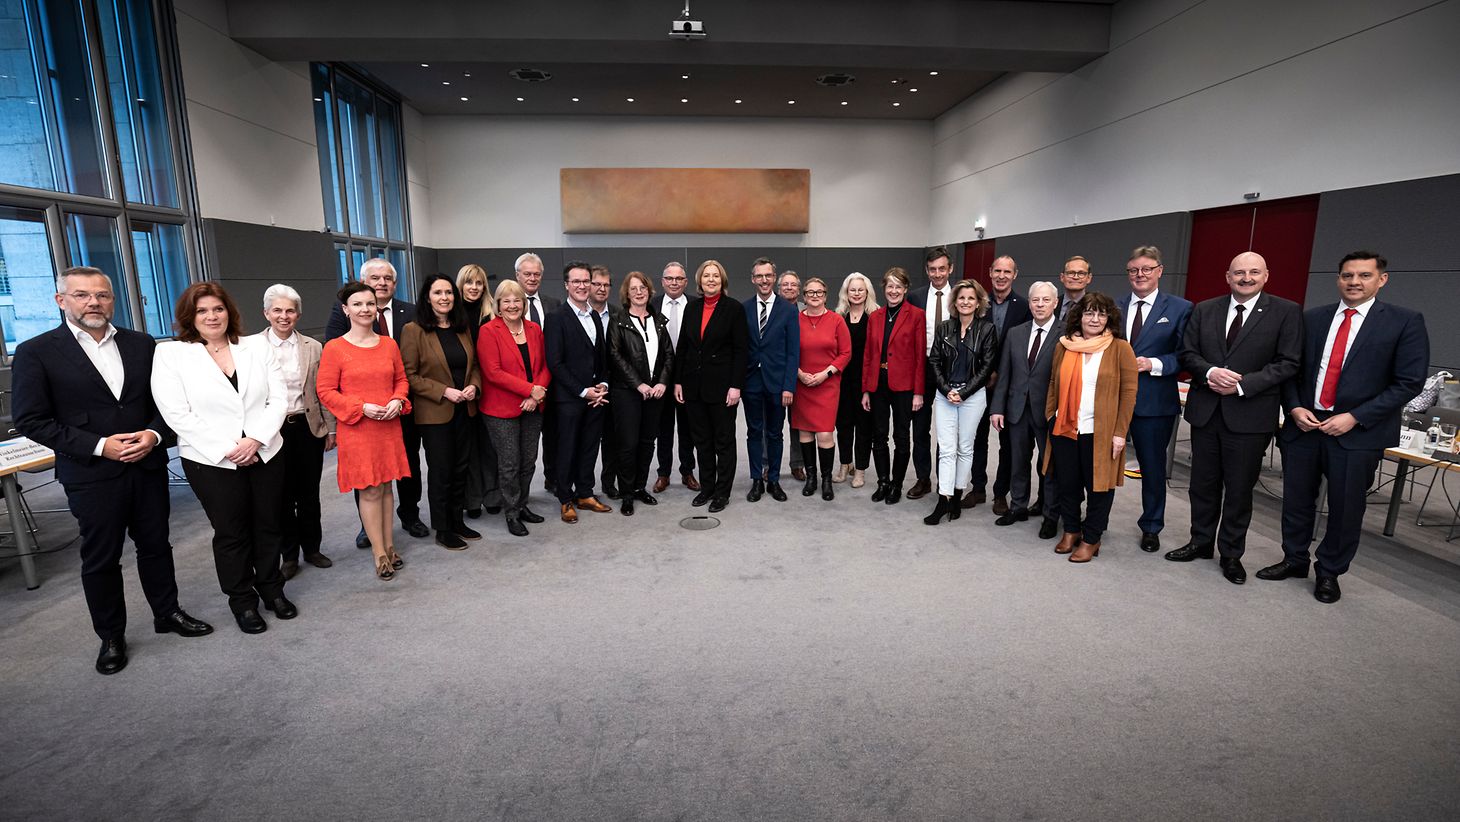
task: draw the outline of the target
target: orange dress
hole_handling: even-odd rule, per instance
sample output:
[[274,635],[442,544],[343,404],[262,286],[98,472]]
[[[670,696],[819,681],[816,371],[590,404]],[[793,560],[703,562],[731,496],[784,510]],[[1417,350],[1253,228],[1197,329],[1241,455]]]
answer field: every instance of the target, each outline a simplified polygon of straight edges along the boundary
[[373,420],[362,415],[365,402],[383,405],[396,398],[405,403],[402,413],[410,413],[409,387],[398,345],[388,337],[380,337],[377,345],[371,348],[359,347],[340,337],[324,344],[318,369],[317,390],[320,401],[337,419],[337,479],[340,492],[367,488],[410,476],[399,417],[388,420]]

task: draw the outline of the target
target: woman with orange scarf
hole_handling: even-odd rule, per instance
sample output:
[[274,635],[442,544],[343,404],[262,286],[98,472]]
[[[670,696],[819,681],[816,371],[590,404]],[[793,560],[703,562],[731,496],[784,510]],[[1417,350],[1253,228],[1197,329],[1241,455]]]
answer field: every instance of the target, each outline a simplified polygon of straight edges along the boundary
[[[1093,291],[1083,296],[1068,312],[1065,333],[1054,352],[1045,415],[1052,420],[1044,470],[1053,462],[1065,532],[1055,548],[1055,553],[1070,554],[1069,561],[1083,563],[1097,557],[1113,501],[1114,488],[1123,484],[1124,449],[1136,399],[1138,368],[1131,346],[1124,340],[1119,309],[1110,297]],[[1087,504],[1084,520],[1079,516],[1083,496]]]

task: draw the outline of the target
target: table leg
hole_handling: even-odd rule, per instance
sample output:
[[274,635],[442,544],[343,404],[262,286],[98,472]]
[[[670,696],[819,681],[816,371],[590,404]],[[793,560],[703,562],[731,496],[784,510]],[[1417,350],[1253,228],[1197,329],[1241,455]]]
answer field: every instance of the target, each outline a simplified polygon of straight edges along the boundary
[[17,555],[20,561],[27,590],[35,590],[40,586],[33,558],[35,547],[24,518],[18,481],[13,473],[0,477],[0,485],[4,488],[9,518],[17,548]]
[[1394,535],[1405,482],[1411,461],[1401,458],[1397,463],[1396,474],[1392,489],[1383,531],[1383,535],[1390,536]]

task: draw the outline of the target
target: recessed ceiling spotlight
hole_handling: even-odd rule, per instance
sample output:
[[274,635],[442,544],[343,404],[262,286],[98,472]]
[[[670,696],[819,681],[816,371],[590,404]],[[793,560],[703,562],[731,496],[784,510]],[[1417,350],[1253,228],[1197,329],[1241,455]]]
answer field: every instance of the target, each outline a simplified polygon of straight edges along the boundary
[[914,93],[918,92],[918,88],[911,88],[908,90],[912,93]]
[[688,99],[686,98],[681,98],[680,101],[682,103],[688,103]]
[[893,85],[901,84],[899,83],[905,82],[900,78],[895,78],[890,81]]
[[631,103],[635,102],[635,98],[631,97],[629,97],[625,100],[630,103]]
[[314,102],[323,102],[322,98],[318,97],[314,97]]
[[787,101],[788,105],[794,105],[796,101],[794,100],[789,100]]
[[464,73],[464,77],[469,78],[472,76],[470,73]]
[[690,79],[690,74],[681,74],[681,79],[685,80]]
[[900,107],[901,103],[899,102],[894,102],[892,103],[893,107]]
[[571,101],[576,103],[580,101],[580,98],[576,97],[571,97]]
[[929,76],[938,76],[939,72],[935,70],[929,72]]
[[468,101],[469,99],[468,97],[462,96],[464,97],[460,97],[460,100],[464,102]]
[[521,97],[517,97],[515,98],[517,102],[523,102],[525,98]]
[[848,105],[848,101],[842,101],[841,100],[840,105],[844,106]]
[[736,104],[741,104],[743,101],[740,99],[735,99],[734,102]]
[[421,63],[420,66],[421,67],[425,68],[429,67],[429,63]]
[[451,85],[450,81],[442,81],[442,85],[449,86]]

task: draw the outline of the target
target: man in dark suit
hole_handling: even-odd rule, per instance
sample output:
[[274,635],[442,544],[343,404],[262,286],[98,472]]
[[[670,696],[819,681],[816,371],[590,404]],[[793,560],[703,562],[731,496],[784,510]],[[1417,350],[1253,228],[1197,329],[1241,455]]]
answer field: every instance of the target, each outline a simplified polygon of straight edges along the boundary
[[784,443],[785,415],[794,398],[799,360],[799,317],[797,307],[776,294],[776,268],[771,260],[762,256],[753,263],[751,280],[756,294],[743,303],[748,329],[749,350],[743,395],[747,426],[747,449],[752,481],[746,500],[756,502],[767,492],[778,502],[787,498],[779,482]]
[[[700,491],[700,485],[694,476],[695,458],[685,404],[670,402],[661,415],[657,445],[658,465],[654,493],[661,493],[668,487],[673,457],[676,424],[678,429],[679,468],[683,484],[692,491]],[[654,312],[665,317],[672,346],[676,352],[679,348],[685,313],[690,300],[685,293],[688,280],[686,269],[678,261],[671,261],[664,267],[661,278],[662,291],[655,295],[651,304]]]
[[1231,294],[1207,300],[1195,306],[1184,333],[1179,365],[1192,376],[1184,414],[1192,429],[1191,478],[1189,492],[1192,524],[1190,542],[1164,555],[1170,561],[1210,560],[1217,549],[1224,578],[1235,584],[1244,584],[1247,575],[1241,561],[1252,510],[1252,496],[1267,449],[1278,426],[1281,387],[1298,373],[1302,354],[1302,314],[1298,304],[1262,292],[1269,275],[1265,260],[1256,253],[1246,252],[1234,258],[1226,274]]
[[1137,398],[1129,434],[1140,468],[1143,511],[1138,523],[1142,534],[1139,544],[1142,550],[1152,553],[1160,548],[1159,535],[1164,526],[1167,484],[1166,468],[1170,441],[1181,410],[1177,380],[1179,369],[1177,357],[1193,304],[1181,297],[1161,292],[1158,286],[1163,270],[1161,252],[1156,246],[1134,248],[1126,268],[1132,292],[1117,302],[1125,325],[1125,335],[1135,353],[1139,372]]
[[612,510],[594,496],[594,469],[600,445],[608,402],[609,372],[606,325],[590,303],[591,275],[588,263],[572,261],[565,266],[564,277],[569,299],[547,315],[544,333],[547,364],[554,388],[549,397],[557,409],[557,491],[562,521],[572,524],[578,521],[577,508],[603,513]]
[[136,547],[138,575],[154,617],[154,631],[191,637],[212,633],[212,627],[180,609],[169,536],[169,502],[166,447],[159,447],[165,426],[151,396],[150,381],[155,341],[148,335],[111,326],[116,297],[109,278],[97,268],[78,267],[65,270],[57,280],[56,301],[66,320],[58,327],[18,346],[12,365],[13,417],[18,432],[55,451],[55,475],[66,491],[68,506],[79,523],[82,584],[94,628],[102,643],[95,670],[104,675],[117,673],[127,665],[126,616],[120,558],[128,531]]
[[1341,595],[1337,577],[1346,572],[1358,548],[1366,505],[1366,494],[1385,448],[1398,444],[1402,406],[1423,389],[1429,360],[1429,342],[1423,314],[1375,299],[1388,280],[1387,262],[1383,256],[1367,250],[1349,253],[1341,260],[1338,281],[1341,302],[1305,311],[1303,369],[1281,390],[1287,419],[1279,434],[1284,470],[1283,542],[1284,560],[1257,572],[1258,579],[1273,580],[1307,576],[1320,482],[1327,480],[1328,519],[1325,533],[1316,550],[1317,578],[1313,595],[1322,603],[1335,603]]
[[[562,300],[540,292],[544,268],[541,258],[533,252],[525,252],[514,261],[514,277],[525,292],[524,318],[545,328],[546,317],[562,305]],[[542,404],[541,447],[544,471],[544,488],[551,493],[556,494],[556,452],[557,432],[555,403],[551,402],[552,388],[548,387],[548,401]]]
[[1069,311],[1084,295],[1092,279],[1089,262],[1083,256],[1073,255],[1066,260],[1060,274],[1060,280],[1065,289],[1055,314],[1056,319],[1062,329]]
[[[1004,255],[995,259],[990,267],[989,318],[995,326],[1001,348],[1009,329],[1032,319],[1028,303],[1015,292],[1013,286],[1018,274],[1017,264],[1011,256]],[[988,436],[991,423],[992,404],[981,419],[975,432],[970,490],[961,503],[964,507],[971,508],[985,501],[988,484]],[[993,484],[993,513],[998,516],[1006,515],[1010,510],[1006,496],[1010,489],[1013,460],[1008,431],[998,431],[999,459]],[[991,377],[990,392],[996,389],[1002,373],[997,372]]]
[[[602,405],[603,416],[601,444],[600,488],[608,499],[617,500],[621,495],[617,485],[617,448],[616,431],[613,421],[613,404]],[[612,284],[611,270],[605,265],[591,265],[590,271],[589,307],[606,332],[610,325],[613,314],[618,310],[609,301]]]
[[[937,324],[953,316],[952,287],[949,281],[952,271],[951,254],[941,245],[925,252],[925,270],[929,285],[912,290],[905,301],[924,311],[925,358],[930,353]],[[932,411],[938,383],[931,362],[926,361],[924,383],[925,387],[921,406],[912,415],[912,461],[916,482],[906,491],[906,497],[911,500],[919,499],[932,491],[932,469],[934,464],[932,425]]]
[[[416,305],[395,298],[398,275],[392,264],[383,258],[371,258],[361,265],[358,280],[370,286],[375,293],[379,310],[376,332],[399,343],[402,330],[416,315]],[[410,413],[399,416],[410,475],[396,481],[397,514],[403,527],[413,538],[424,538],[430,535],[430,530],[420,519],[419,505],[422,494],[420,463],[421,438]],[[350,325],[339,302],[335,302],[326,326],[325,342],[348,333]],[[357,548],[368,549],[371,543],[362,527],[356,538]]]
[[1004,338],[998,369],[999,378],[993,389],[990,422],[1008,444],[1009,479],[1011,499],[1008,509],[996,519],[995,525],[1004,526],[1027,520],[1031,514],[1042,515],[1040,538],[1053,538],[1057,532],[1056,494],[1050,492],[1050,478],[1040,470],[1038,494],[1034,507],[1029,505],[1031,486],[1031,461],[1037,449],[1039,464],[1044,461],[1048,422],[1044,415],[1053,354],[1060,335],[1054,315],[1060,294],[1052,283],[1041,281],[1030,286],[1027,305],[1032,318],[1009,328]]

